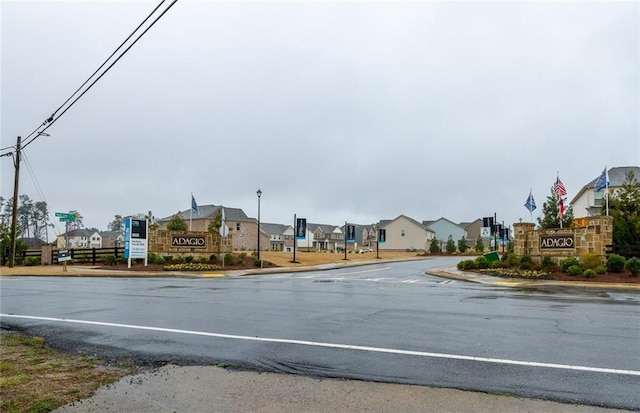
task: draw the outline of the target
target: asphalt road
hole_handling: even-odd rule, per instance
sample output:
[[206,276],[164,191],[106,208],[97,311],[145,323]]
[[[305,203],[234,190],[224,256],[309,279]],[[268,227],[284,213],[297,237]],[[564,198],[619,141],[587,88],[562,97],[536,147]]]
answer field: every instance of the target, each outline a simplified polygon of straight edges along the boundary
[[324,271],[231,278],[199,279],[156,279],[16,277],[0,279],[2,324],[30,330],[57,346],[72,351],[99,355],[104,358],[132,357],[145,362],[187,365],[227,363],[253,370],[423,385],[508,394],[573,403],[640,410],[640,297],[637,293],[608,292],[516,290],[461,282],[426,275],[424,270],[453,262],[446,258]]

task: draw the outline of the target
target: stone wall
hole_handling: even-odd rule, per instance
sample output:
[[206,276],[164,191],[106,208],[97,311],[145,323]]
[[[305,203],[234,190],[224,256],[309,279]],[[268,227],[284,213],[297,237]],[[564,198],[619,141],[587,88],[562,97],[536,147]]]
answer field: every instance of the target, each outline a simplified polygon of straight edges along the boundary
[[162,257],[167,256],[180,257],[193,256],[196,261],[202,258],[209,259],[212,253],[219,257],[222,252],[227,253],[232,251],[232,236],[230,235],[225,238],[225,244],[223,249],[222,238],[218,233],[214,233],[199,231],[179,231],[161,230],[150,227],[148,238],[148,251]]
[[535,224],[531,223],[514,223],[514,253],[519,256],[528,255],[538,259],[547,256],[560,259],[572,256],[580,257],[586,254],[595,254],[605,259],[607,245],[612,244],[613,226],[613,218],[606,216],[593,216],[589,217],[576,219],[572,228],[539,230],[534,230]]

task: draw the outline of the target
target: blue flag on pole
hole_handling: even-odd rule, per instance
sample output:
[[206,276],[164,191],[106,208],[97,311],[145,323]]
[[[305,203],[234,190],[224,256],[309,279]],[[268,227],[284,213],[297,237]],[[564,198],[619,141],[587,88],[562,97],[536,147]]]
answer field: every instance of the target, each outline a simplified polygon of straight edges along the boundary
[[198,206],[195,199],[193,195],[190,197],[192,197],[191,204],[191,208],[195,213],[199,215],[199,211]]
[[597,179],[594,185],[595,191],[600,191],[608,186],[609,182],[608,178],[608,174],[606,168],[605,166],[605,168]]
[[530,189],[530,193],[524,205],[527,210],[531,213],[537,208],[535,201],[532,194],[532,192]]

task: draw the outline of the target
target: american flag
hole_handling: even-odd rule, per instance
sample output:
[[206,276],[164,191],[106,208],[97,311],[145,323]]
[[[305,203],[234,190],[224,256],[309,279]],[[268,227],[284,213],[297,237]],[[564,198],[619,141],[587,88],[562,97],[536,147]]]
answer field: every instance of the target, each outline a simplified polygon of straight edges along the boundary
[[562,197],[567,195],[567,192],[565,187],[558,177],[554,186],[554,190],[555,194],[559,197]]

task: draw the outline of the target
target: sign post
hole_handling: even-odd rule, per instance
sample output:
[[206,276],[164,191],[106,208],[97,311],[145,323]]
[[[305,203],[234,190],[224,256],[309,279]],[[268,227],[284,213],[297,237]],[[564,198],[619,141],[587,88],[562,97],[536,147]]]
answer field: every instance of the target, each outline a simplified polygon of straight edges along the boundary
[[58,262],[62,262],[63,264],[63,272],[67,272],[67,263],[71,258],[69,254],[69,251],[65,249],[66,250],[59,250],[58,253]]

